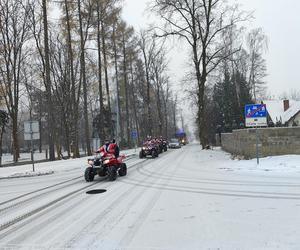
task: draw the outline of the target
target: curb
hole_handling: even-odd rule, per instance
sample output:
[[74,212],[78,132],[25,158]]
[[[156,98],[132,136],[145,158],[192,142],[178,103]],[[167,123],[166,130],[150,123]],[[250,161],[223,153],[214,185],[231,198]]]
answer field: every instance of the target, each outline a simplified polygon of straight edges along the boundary
[[41,176],[54,174],[54,171],[49,171],[51,172],[40,173],[36,174],[22,175],[14,176],[0,177],[0,180],[7,179],[14,179],[18,178],[31,177]]

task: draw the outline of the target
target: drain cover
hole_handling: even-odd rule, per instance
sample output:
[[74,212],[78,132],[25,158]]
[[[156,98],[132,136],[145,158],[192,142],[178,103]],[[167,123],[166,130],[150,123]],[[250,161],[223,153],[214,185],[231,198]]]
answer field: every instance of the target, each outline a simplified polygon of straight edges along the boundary
[[86,192],[86,194],[96,194],[103,193],[107,191],[106,189],[94,189],[96,190],[91,190]]

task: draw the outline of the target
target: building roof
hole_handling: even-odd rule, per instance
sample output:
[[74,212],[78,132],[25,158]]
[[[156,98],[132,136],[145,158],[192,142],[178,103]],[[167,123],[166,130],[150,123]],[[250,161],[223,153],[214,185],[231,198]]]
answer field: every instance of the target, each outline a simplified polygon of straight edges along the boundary
[[266,104],[266,107],[269,115],[274,123],[281,121],[282,124],[284,124],[289,121],[292,118],[300,111],[300,101],[289,100],[289,107],[285,112],[284,109],[283,100],[272,100],[270,101],[263,101],[264,104]]

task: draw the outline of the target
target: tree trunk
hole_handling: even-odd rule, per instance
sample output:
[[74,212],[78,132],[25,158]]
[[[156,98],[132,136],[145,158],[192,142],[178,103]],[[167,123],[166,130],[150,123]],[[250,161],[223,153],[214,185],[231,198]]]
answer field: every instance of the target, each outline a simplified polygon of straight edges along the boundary
[[13,158],[14,162],[17,162],[19,157],[19,148],[18,131],[18,116],[15,112],[14,114],[14,118],[12,120],[12,128],[13,150]]
[[98,61],[98,85],[99,91],[100,113],[103,119],[101,119],[100,120],[100,128],[99,135],[101,142],[102,143],[105,139],[106,135],[105,134],[103,122],[104,116],[104,108],[103,93],[102,74],[102,65],[101,46],[101,33],[100,14],[100,4],[98,0],[97,3],[97,41]]
[[72,122],[73,127],[72,136],[72,140],[71,144],[72,144],[73,157],[76,158],[80,157],[79,152],[78,131],[78,112],[76,96],[76,87],[75,80],[74,67],[73,62],[74,64],[74,59],[72,45],[71,29],[69,12],[67,0],[65,0],[66,21],[67,23],[67,41],[69,61],[71,80],[72,106],[72,112],[71,110],[73,117]]
[[131,82],[132,88],[131,86],[132,92],[131,90],[132,98],[132,103],[134,114],[135,125],[137,133],[137,142],[141,141],[140,140],[139,126],[138,119],[136,103],[134,83],[134,78],[132,62],[133,63],[132,57],[130,57],[130,68],[131,78]]
[[85,57],[85,43],[83,33],[82,24],[81,11],[81,7],[80,0],[77,1],[78,5],[79,24],[80,26],[79,30],[80,32],[80,41],[81,51],[80,62],[81,68],[80,68],[82,79],[83,88],[84,106],[83,111],[84,109],[84,117],[85,135],[85,139],[87,154],[88,156],[92,155],[91,151],[90,142],[89,122],[88,113],[87,94],[87,85],[86,76]]
[[124,35],[123,33],[122,43],[123,47],[123,72],[124,76],[125,92],[125,97],[126,115],[126,124],[127,138],[127,142],[129,148],[131,145],[130,135],[129,112],[129,104],[128,87],[127,70],[126,53],[126,47]]
[[163,120],[161,107],[160,90],[159,78],[158,73],[156,68],[155,72],[156,76],[156,82],[157,88],[156,93],[157,97],[156,97],[158,111],[159,125],[158,123],[159,127],[159,135],[161,136],[162,134]]
[[43,15],[44,35],[44,39],[45,61],[45,77],[44,82],[47,94],[48,116],[48,126],[49,154],[49,158],[50,162],[55,160],[54,141],[54,120],[53,107],[51,91],[50,67],[49,51],[48,32],[47,8],[47,1],[43,0]]
[[152,135],[152,123],[151,108],[150,101],[151,103],[150,96],[150,82],[149,71],[148,66],[146,53],[144,52],[145,68],[146,73],[147,89],[147,107],[148,123],[148,131],[149,135]]
[[115,73],[116,81],[117,99],[117,119],[116,132],[116,136],[120,143],[122,141],[124,136],[123,129],[122,115],[121,113],[120,102],[119,83],[119,77],[117,61],[117,51],[115,31],[115,25],[114,23],[113,30],[113,43],[114,55]]
[[3,140],[4,126],[2,126],[0,130],[0,167],[2,167],[2,154],[3,156],[2,148]]
[[101,22],[102,40],[102,48],[103,58],[105,77],[106,91],[108,107],[108,117],[105,118],[107,119],[110,127],[109,129],[109,133],[110,137],[113,137],[113,132],[112,115],[111,110],[110,95],[110,91],[108,79],[108,70],[107,55],[106,46],[105,35],[104,24],[102,20]]

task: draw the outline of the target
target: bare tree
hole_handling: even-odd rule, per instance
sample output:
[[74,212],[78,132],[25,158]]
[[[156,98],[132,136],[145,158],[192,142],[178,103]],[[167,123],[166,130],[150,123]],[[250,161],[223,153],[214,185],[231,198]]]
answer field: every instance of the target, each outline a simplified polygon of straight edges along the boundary
[[175,0],[171,1],[167,0],[156,0],[152,8],[165,22],[163,29],[159,28],[157,36],[177,36],[184,39],[190,47],[192,51],[192,59],[194,66],[194,72],[197,84],[198,112],[198,117],[199,135],[203,149],[208,143],[207,128],[207,124],[205,120],[206,105],[205,100],[205,87],[209,75],[214,72],[218,65],[235,51],[226,54],[224,44],[221,42],[223,33],[237,23],[245,19],[242,14],[236,7],[227,6],[223,1],[217,0]]
[[[51,87],[50,68],[49,47],[48,32],[48,28],[47,7],[47,1],[43,0],[42,4],[43,10],[43,14],[44,36],[44,57],[45,55],[44,64],[44,83],[46,90],[47,95],[48,113],[48,120],[49,138],[48,136],[49,142],[49,159],[51,160],[55,160],[54,145],[54,118],[53,111],[52,94]],[[42,57],[42,52],[41,55]]]
[[[103,117],[104,112],[104,104],[103,89],[103,85],[102,68],[103,68],[102,64],[103,58],[102,60],[101,43],[101,14],[100,1],[97,1],[97,5],[96,9],[97,15],[97,22],[96,20],[97,28],[97,42],[98,62],[98,83],[99,95],[100,109],[100,113],[103,118],[104,116]],[[100,129],[99,130],[99,134],[101,141],[104,141],[106,134],[105,136],[104,124],[103,119],[100,119],[100,123],[99,125]]]
[[5,129],[7,125],[9,120],[9,116],[8,116],[7,112],[6,112],[2,110],[0,110],[0,166],[1,168],[2,160],[2,147],[3,135],[5,131]]
[[8,0],[1,0],[0,3],[0,75],[0,81],[6,94],[5,97],[5,101],[8,112],[11,119],[12,125],[13,151],[14,161],[17,162],[19,157],[18,121],[20,91],[20,87],[22,83],[22,73],[21,68],[24,67],[28,54],[28,50],[25,49],[30,37],[30,4],[31,4],[29,0],[25,1],[17,0],[12,1]]
[[141,31],[140,35],[139,46],[140,49],[142,54],[144,65],[146,79],[147,89],[147,105],[146,103],[147,109],[148,123],[147,125],[148,129],[148,133],[150,136],[153,132],[152,118],[151,99],[150,95],[151,83],[151,69],[152,59],[156,56],[154,55],[155,51],[155,47],[156,45],[154,39],[152,38],[150,33],[145,31]]
[[162,44],[161,46],[156,49],[157,51],[155,58],[152,59],[151,64],[151,72],[155,88],[156,94],[156,102],[159,120],[158,121],[159,134],[162,135],[163,133],[163,122],[164,124],[162,105],[163,86],[168,78],[168,77],[164,75],[166,72],[167,68],[166,55],[166,51]]
[[289,99],[297,101],[300,101],[300,90],[294,89],[290,89],[289,91],[285,91],[279,95],[279,98],[282,99]]
[[80,76],[82,79],[83,93],[84,105],[83,110],[84,116],[85,138],[87,154],[91,155],[90,139],[89,124],[88,110],[87,95],[87,87],[86,72],[85,51],[85,45],[87,38],[88,31],[90,24],[92,9],[92,5],[90,1],[88,2],[87,11],[86,25],[85,32],[83,30],[83,23],[81,9],[81,5],[80,0],[77,1],[78,11],[79,26],[80,40],[80,47],[81,51],[80,58]]
[[122,141],[123,137],[123,125],[121,108],[120,91],[119,71],[118,66],[118,61],[120,56],[120,52],[118,50],[118,40],[119,42],[121,36],[119,31],[120,27],[120,22],[119,12],[116,12],[113,19],[112,36],[113,49],[114,65],[115,69],[116,89],[116,100],[117,104],[116,105],[117,111],[116,118],[117,122],[116,127],[116,137],[118,141]]
[[266,76],[266,62],[263,56],[264,52],[268,49],[268,41],[266,36],[263,32],[261,28],[257,28],[252,30],[247,37],[247,42],[249,53],[249,82],[252,88],[252,93],[255,101],[257,101],[257,95],[264,90],[264,86],[265,82],[264,79]]

